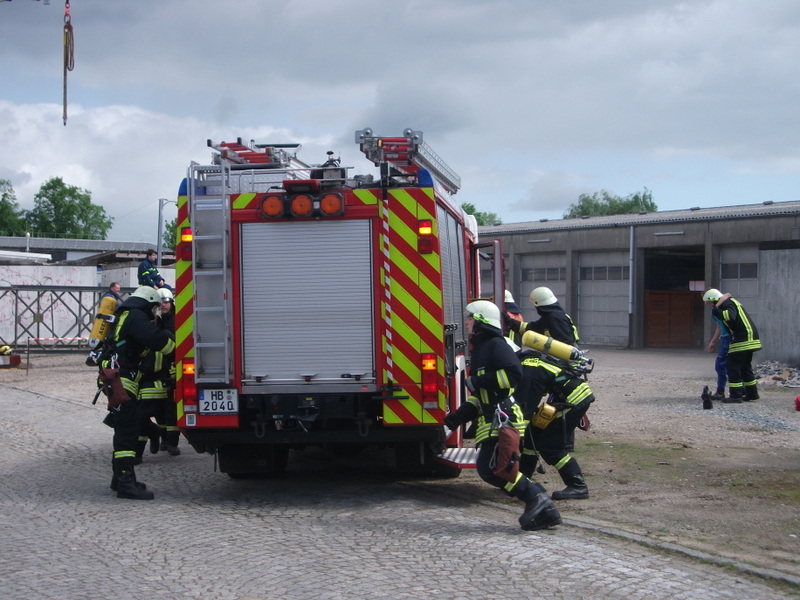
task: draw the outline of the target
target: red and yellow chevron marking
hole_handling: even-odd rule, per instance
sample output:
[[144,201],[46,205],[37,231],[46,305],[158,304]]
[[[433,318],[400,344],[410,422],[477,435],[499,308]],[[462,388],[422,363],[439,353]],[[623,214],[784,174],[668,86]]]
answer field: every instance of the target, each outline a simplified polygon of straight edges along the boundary
[[240,194],[231,194],[231,209],[236,210],[255,208],[259,208],[264,198],[267,194],[263,193],[240,193]]
[[378,204],[379,198],[377,190],[367,189],[357,189],[353,191],[353,196],[359,200],[365,205],[373,205]]
[[[402,387],[407,399],[384,401],[383,417],[386,425],[437,423],[446,407],[444,376],[443,310],[441,288],[441,261],[438,252],[422,255],[417,250],[418,235],[417,228],[419,219],[431,219],[434,224],[434,236],[438,238],[433,188],[405,188],[389,190],[389,197],[381,206],[382,230],[380,275],[383,283],[382,315],[385,323],[385,332],[382,338],[382,347],[386,353],[386,365],[382,375],[383,383],[394,382]],[[420,357],[422,353],[432,353],[439,357],[438,373],[441,383],[436,397],[437,409],[424,408],[422,402]]]
[[[176,365],[176,379],[178,383],[182,375],[182,359],[194,356],[192,329],[193,325],[193,308],[192,304],[194,291],[193,287],[192,268],[192,260],[182,260],[179,251],[176,255],[175,270],[176,285],[175,290],[175,301],[176,315],[175,319]],[[178,231],[178,244],[180,248],[180,232],[182,228],[190,226],[189,219],[189,205],[187,196],[183,195],[178,197],[177,207],[178,211],[177,223]],[[179,397],[177,407],[178,422],[180,423],[184,414],[183,407],[183,399]]]

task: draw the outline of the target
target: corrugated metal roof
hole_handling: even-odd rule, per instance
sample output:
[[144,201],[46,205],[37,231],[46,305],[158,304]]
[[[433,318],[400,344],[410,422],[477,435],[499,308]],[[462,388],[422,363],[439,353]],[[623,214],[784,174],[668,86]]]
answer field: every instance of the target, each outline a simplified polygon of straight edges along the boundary
[[478,227],[481,235],[493,235],[562,230],[572,230],[650,224],[737,219],[794,215],[800,215],[800,201],[790,201],[788,202],[767,202],[759,204],[705,208],[696,208],[648,213],[588,217],[572,219],[544,220]]
[[56,238],[20,237],[0,236],[0,248],[14,248],[46,250],[62,250],[105,251],[118,251],[133,252],[143,254],[148,248],[155,248],[154,244],[143,242],[128,242]]

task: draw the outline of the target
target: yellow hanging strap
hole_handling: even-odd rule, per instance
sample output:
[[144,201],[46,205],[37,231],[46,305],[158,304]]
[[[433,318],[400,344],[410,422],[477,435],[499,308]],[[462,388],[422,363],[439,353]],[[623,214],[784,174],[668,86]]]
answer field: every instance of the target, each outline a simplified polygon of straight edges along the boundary
[[73,28],[71,23],[70,8],[70,1],[66,0],[65,4],[64,27],[64,60],[63,83],[63,123],[65,127],[67,123],[67,72],[74,70],[74,43]]

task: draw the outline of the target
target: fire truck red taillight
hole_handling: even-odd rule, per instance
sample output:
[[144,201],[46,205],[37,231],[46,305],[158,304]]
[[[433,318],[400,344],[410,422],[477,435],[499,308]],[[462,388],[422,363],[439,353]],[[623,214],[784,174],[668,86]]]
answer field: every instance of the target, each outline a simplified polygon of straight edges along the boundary
[[195,379],[195,364],[193,358],[185,358],[181,364],[181,370],[182,376],[180,380],[181,395],[184,402],[191,402],[193,403],[197,401],[197,391]]
[[418,220],[418,252],[421,254],[429,254],[434,252],[435,246],[435,238],[433,234],[433,225],[432,220],[428,219]]
[[421,383],[423,408],[429,410],[438,408],[438,392],[439,388],[438,373],[438,360],[436,355],[431,353],[424,353],[421,358],[421,363],[422,379]]
[[278,218],[284,216],[284,200],[283,196],[273,195],[272,194],[266,196],[263,200],[261,206],[261,210],[264,217],[271,218]]
[[344,199],[340,194],[330,193],[325,193],[319,200],[319,209],[322,216],[338,216],[344,214]]
[[191,228],[187,227],[183,227],[180,231],[180,239],[176,247],[177,260],[191,261],[192,257],[192,242],[193,236]]

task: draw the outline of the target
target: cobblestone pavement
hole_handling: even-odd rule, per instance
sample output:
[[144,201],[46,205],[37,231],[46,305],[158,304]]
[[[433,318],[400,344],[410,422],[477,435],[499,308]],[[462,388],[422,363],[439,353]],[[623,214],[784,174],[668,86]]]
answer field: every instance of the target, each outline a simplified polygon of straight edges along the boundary
[[136,472],[156,494],[154,502],[118,500],[108,488],[111,431],[100,423],[104,411],[85,402],[59,399],[0,385],[0,584],[3,600],[93,599],[116,600],[386,599],[581,598],[668,599],[766,599],[797,598],[796,589],[684,556],[655,550],[567,525],[547,532],[521,532],[516,521],[518,512],[423,491],[368,470],[358,476],[310,459],[280,480],[236,481],[213,471],[213,459],[184,447],[183,456],[148,455]]

